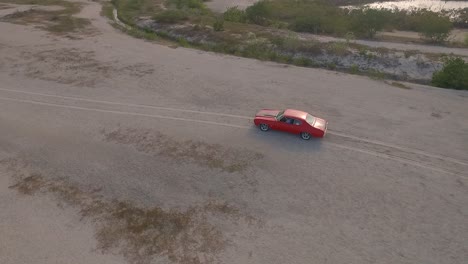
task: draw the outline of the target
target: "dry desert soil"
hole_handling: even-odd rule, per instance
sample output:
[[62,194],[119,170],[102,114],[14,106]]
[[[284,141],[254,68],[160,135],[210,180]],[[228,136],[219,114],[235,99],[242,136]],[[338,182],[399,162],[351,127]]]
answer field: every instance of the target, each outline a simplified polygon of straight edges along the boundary
[[[382,263],[461,264],[468,258],[468,92],[406,84],[412,89],[403,89],[364,77],[317,69],[302,68],[156,44],[133,38],[112,27],[100,14],[101,4],[94,1],[82,1],[83,7],[78,16],[90,21],[85,30],[63,35],[53,34],[35,26],[0,21],[0,264],[97,263],[154,263],[299,264],[306,263],[359,264]],[[305,141],[296,136],[273,132],[261,133],[252,123],[252,117],[259,108],[300,108],[329,121],[329,132],[324,139]],[[14,7],[1,6],[0,14],[8,14]]]

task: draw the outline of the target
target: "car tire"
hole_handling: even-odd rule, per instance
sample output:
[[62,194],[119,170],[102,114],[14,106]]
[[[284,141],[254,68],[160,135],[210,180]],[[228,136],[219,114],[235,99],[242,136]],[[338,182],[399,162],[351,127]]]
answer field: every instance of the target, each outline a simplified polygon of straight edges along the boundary
[[312,137],[311,136],[310,134],[306,132],[302,132],[300,135],[303,140],[308,140]]
[[266,124],[260,124],[259,126],[260,130],[265,132],[269,130],[271,128]]

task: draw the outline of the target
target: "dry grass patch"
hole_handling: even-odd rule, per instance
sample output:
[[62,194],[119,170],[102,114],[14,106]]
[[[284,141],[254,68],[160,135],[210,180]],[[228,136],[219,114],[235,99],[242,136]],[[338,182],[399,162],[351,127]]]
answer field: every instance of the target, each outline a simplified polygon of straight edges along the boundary
[[202,142],[189,140],[185,141],[178,141],[163,134],[146,129],[119,128],[110,132],[103,131],[106,141],[132,145],[138,150],[143,152],[150,153],[167,157],[182,161],[190,161],[202,166],[206,166],[212,168],[231,173],[244,171],[251,163],[262,158],[262,154],[253,152],[246,150],[227,148],[217,144],[210,144]]
[[95,224],[96,230],[97,248],[103,252],[109,252],[121,254],[132,264],[150,264],[156,259],[169,263],[198,264],[204,263],[208,264],[219,263],[218,254],[223,251],[229,242],[219,227],[210,223],[211,217],[223,217],[224,221],[236,223],[243,219],[250,223],[253,217],[242,215],[240,210],[226,203],[211,201],[199,206],[191,206],[184,210],[175,208],[165,208],[156,206],[151,208],[140,207],[129,201],[108,200],[99,194],[99,189],[87,188],[80,188],[62,179],[49,179],[38,173],[29,173],[25,164],[14,159],[0,161],[13,176],[15,183],[10,187],[25,195],[53,195],[59,203],[68,205],[78,208],[82,218]]
[[23,178],[21,182],[18,182],[10,188],[14,188],[19,192],[23,194],[32,195],[34,194],[43,187],[43,185],[42,176],[38,174],[33,174]]
[[154,69],[151,65],[143,63],[131,64],[123,64],[117,61],[111,61],[105,62],[97,60],[94,52],[72,48],[64,48],[60,49],[55,49],[39,51],[26,51],[21,54],[23,59],[26,61],[25,66],[12,63],[9,68],[14,72],[23,72],[27,77],[35,78],[67,84],[72,84],[76,86],[81,86],[92,87],[107,78],[114,78],[114,76],[123,76],[142,77],[153,73]]
[[50,11],[36,10],[35,9],[22,12],[17,12],[11,15],[6,16],[2,20],[13,23],[17,24],[26,25],[36,25],[40,28],[48,31],[55,34],[59,34],[74,33],[79,32],[84,33],[85,30],[88,29],[91,24],[89,20],[83,18],[79,18],[73,17],[67,14],[63,14],[59,11]]
[[[72,33],[89,34],[93,33],[94,31],[91,27],[91,23],[88,19],[75,17],[73,15],[77,13],[81,10],[81,4],[60,0],[47,0],[43,1],[27,0],[0,0],[0,2],[16,4],[33,5],[44,6],[44,8],[32,8],[23,12],[17,12],[6,16],[0,19],[3,21],[24,25],[36,25],[37,27],[57,35],[64,35]],[[52,7],[61,7],[58,10]]]

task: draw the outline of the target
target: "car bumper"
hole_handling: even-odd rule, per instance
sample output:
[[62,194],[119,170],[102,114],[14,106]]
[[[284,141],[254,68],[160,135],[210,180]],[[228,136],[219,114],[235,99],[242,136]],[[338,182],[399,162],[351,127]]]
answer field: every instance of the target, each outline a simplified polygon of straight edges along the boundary
[[328,123],[327,121],[324,129],[323,136],[321,137],[325,137],[326,133],[327,133]]

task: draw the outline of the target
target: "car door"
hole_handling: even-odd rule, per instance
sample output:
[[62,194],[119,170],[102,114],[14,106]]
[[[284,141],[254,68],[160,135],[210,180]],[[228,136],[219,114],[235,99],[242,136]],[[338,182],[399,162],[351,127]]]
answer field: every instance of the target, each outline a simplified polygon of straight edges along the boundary
[[303,121],[299,119],[293,119],[292,124],[292,126],[290,128],[290,132],[293,133],[298,134],[302,132],[303,128]]
[[294,133],[294,123],[293,125],[294,119],[286,116],[284,116],[278,123],[278,130],[284,131],[285,132]]

